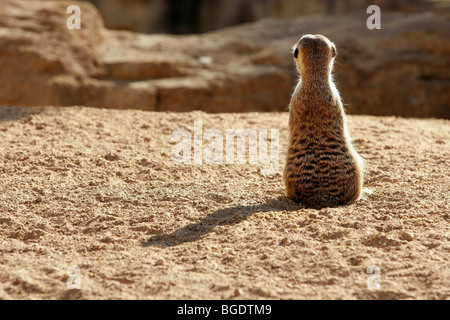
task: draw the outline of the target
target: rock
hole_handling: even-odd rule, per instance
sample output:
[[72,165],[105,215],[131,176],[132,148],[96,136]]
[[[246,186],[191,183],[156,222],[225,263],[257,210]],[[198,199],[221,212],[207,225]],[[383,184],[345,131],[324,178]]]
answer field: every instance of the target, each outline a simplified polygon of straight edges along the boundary
[[[97,6],[105,20],[106,27],[113,29],[119,29],[147,33],[174,33],[178,34],[201,33],[208,32],[238,24],[253,22],[265,18],[291,19],[301,16],[364,13],[369,5],[367,1],[355,0],[257,0],[195,0],[176,0],[172,1],[162,0],[89,0]],[[400,1],[396,0],[379,0],[375,3],[382,8],[383,13],[395,11],[405,11],[412,12],[424,11],[431,8],[434,3],[429,0]]]
[[164,265],[165,262],[164,259],[160,258],[161,259],[157,259],[155,262],[155,266],[159,266]]
[[408,241],[412,241],[414,237],[412,233],[408,232],[402,232],[401,235],[401,239],[404,240]]
[[[285,111],[287,107],[298,76],[293,64],[291,49],[302,33],[322,33],[334,41],[338,49],[335,77],[349,114],[394,115],[409,117],[427,117],[450,118],[450,71],[447,67],[450,63],[450,23],[445,13],[383,14],[382,30],[367,30],[365,16],[347,16],[307,17],[294,20],[266,20],[201,35],[174,36],[166,35],[148,35],[105,29],[101,17],[93,6],[86,2],[9,0],[0,2],[0,104],[33,106],[44,105],[64,106],[81,105],[105,108],[139,109],[153,111],[179,111],[202,110],[210,112]],[[73,4],[79,5],[82,12],[82,30],[68,30],[66,26],[66,8]]]
[[265,260],[269,258],[269,256],[265,253],[261,255],[261,260]]
[[0,85],[2,89],[0,93],[0,103],[33,105],[38,101],[43,104],[59,103],[52,77],[62,74],[69,74],[73,78],[91,76],[96,73],[99,62],[95,50],[96,45],[102,41],[102,36],[100,30],[104,27],[100,16],[93,6],[87,3],[78,3],[82,9],[84,22],[83,28],[75,32],[66,28],[66,16],[67,2],[2,1],[0,5]]
[[250,293],[251,293],[257,296],[265,298],[270,298],[275,296],[275,294],[269,289],[264,289],[259,287],[255,287],[257,288],[250,289]]

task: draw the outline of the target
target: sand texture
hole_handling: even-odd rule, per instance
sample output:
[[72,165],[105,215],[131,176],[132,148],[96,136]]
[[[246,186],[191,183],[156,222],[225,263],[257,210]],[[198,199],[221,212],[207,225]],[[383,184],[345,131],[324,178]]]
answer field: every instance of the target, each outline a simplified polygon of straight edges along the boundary
[[[176,113],[97,109],[83,107],[43,108],[0,107],[0,299],[450,299],[450,199],[450,120],[410,119],[395,117],[349,116],[349,127],[356,149],[366,161],[365,187],[374,191],[352,205],[319,210],[305,209],[285,199],[282,178],[287,142],[288,113],[211,114],[200,112]],[[202,121],[203,130],[214,128],[223,132],[227,129],[278,129],[280,134],[280,163],[277,175],[267,176],[260,174],[261,164],[175,165],[170,157],[175,144],[170,137],[177,128],[193,131],[195,120]],[[66,270],[71,266],[78,266],[80,273],[80,290],[68,288],[67,281],[71,276]],[[367,273],[369,266],[379,266],[380,289],[366,285],[372,275]]]

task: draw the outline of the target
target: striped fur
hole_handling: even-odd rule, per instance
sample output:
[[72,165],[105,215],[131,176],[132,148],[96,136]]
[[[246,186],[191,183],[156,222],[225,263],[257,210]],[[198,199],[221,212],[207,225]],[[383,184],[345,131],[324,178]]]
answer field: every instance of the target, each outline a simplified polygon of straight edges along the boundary
[[294,55],[301,78],[291,99],[289,114],[289,145],[284,176],[287,197],[308,207],[317,209],[347,204],[359,198],[363,183],[363,161],[353,147],[347,130],[346,117],[339,94],[333,82],[331,74],[333,62],[336,55],[336,49],[333,43],[323,36],[319,35],[306,35],[294,46]]

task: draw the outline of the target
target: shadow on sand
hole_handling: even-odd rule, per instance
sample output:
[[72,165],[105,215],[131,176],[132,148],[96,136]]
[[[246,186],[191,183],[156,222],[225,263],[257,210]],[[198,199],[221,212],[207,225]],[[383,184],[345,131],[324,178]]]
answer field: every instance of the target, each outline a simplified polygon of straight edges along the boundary
[[212,231],[216,226],[235,225],[245,220],[253,214],[261,212],[268,212],[272,211],[276,212],[285,211],[296,211],[302,208],[301,207],[288,201],[284,196],[277,199],[269,199],[266,203],[247,206],[235,206],[217,210],[207,216],[198,222],[187,225],[179,229],[167,234],[157,235],[153,236],[146,241],[142,242],[142,246],[147,247],[151,246],[166,247],[170,247],[189,242],[193,242]]
[[45,108],[43,107],[32,107],[16,106],[12,106],[9,105],[5,106],[0,106],[0,122],[18,120],[27,118],[33,115],[38,114]]

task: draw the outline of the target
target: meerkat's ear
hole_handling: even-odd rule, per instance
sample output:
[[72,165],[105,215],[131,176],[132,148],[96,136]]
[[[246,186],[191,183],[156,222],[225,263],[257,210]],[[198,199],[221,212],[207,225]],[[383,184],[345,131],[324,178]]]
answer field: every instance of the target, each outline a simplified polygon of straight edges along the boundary
[[293,50],[294,58],[297,59],[299,54],[298,46],[296,44],[293,48]]
[[332,48],[332,56],[333,58],[337,56],[337,50],[335,45],[333,43]]

